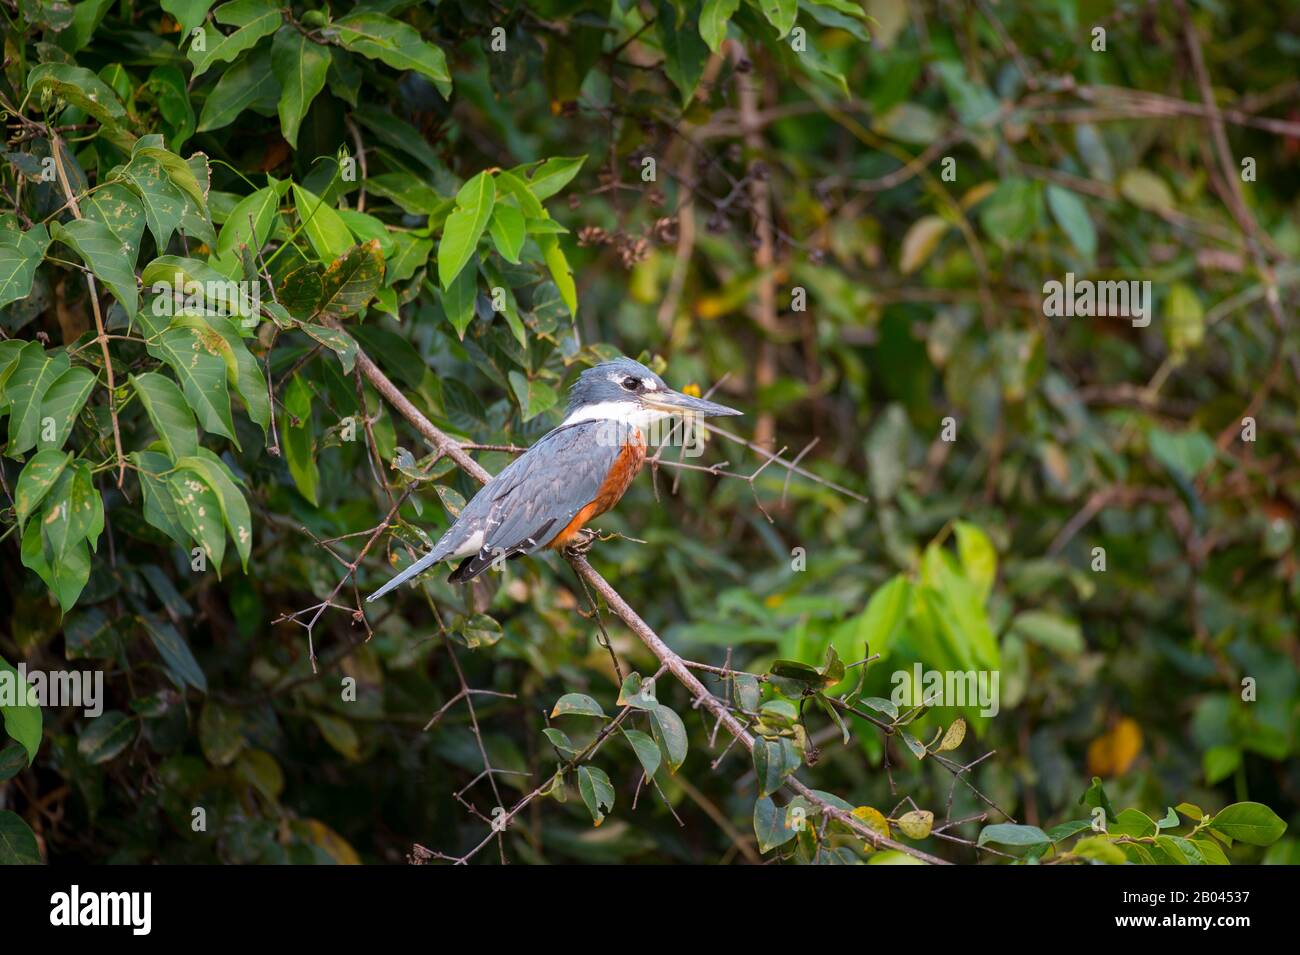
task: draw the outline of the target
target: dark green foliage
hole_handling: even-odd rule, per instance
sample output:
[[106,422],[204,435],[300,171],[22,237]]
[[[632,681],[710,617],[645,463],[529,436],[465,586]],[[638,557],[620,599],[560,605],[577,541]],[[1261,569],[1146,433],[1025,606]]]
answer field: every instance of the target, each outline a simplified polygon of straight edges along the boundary
[[[28,672],[103,674],[100,712],[0,695],[0,862],[762,861],[898,863],[917,859],[1202,864],[1297,860],[1300,729],[1296,289],[1300,276],[1296,13],[1273,3],[1118,8],[1076,0],[961,4],[866,0],[654,0],[317,4],[22,0],[7,19],[0,97],[8,137],[0,184],[0,692]],[[460,588],[439,571],[370,605],[359,601],[441,535],[479,485],[448,456],[430,451],[427,423],[465,443],[490,473],[562,419],[565,389],[580,368],[622,352],[745,411],[688,458],[675,446],[600,524],[590,561],[718,699],[754,745],[732,745],[717,701],[702,706],[626,613],[590,613],[590,593],[560,556],[524,559]],[[1075,282],[1150,282],[1149,311],[1124,317],[1080,315]],[[975,695],[923,702],[961,673]]]

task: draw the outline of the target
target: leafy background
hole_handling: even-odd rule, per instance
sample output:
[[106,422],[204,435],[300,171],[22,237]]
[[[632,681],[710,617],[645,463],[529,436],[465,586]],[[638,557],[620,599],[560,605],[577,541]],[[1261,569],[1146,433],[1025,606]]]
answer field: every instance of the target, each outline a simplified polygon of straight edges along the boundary
[[[793,770],[872,829],[951,861],[1295,861],[1298,797],[1297,350],[1300,13],[1277,4],[824,0],[308,4],[22,0],[4,5],[6,147],[0,229],[3,665],[103,671],[106,714],[7,705],[0,761],[0,860],[115,862],[635,861],[639,862],[902,861],[837,825],[792,832],[784,783]],[[357,602],[441,530],[478,485],[384,400],[362,357],[492,472],[561,419],[565,386],[582,366],[623,352],[749,413],[693,462],[733,476],[665,465],[637,480],[590,559],[683,658],[765,679],[698,673],[761,737],[752,761],[667,675],[639,691],[660,664],[618,618],[603,615],[619,673],[575,575],[560,559],[526,560],[468,590],[434,578],[374,606]],[[891,673],[913,665],[999,672],[1001,712],[936,708],[885,734]],[[1041,286],[1064,275],[1152,281],[1155,321],[1044,318]],[[262,308],[155,310],[156,286],[180,272],[188,279],[260,281]],[[1098,805],[1125,846],[1073,838]],[[541,788],[499,835],[491,815]]]

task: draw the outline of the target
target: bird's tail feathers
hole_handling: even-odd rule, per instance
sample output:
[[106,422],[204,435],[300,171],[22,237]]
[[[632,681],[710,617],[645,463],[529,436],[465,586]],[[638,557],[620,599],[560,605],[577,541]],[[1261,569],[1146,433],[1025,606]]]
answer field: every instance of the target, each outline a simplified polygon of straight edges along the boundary
[[380,588],[366,598],[366,602],[371,602],[385,595],[423,572],[446,557],[438,548],[419,559],[392,578]]

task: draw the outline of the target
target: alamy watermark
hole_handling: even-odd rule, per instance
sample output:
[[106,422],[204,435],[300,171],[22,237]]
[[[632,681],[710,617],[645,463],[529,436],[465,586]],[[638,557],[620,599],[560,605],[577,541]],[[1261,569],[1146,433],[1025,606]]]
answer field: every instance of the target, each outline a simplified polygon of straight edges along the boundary
[[681,446],[685,457],[697,457],[703,455],[705,448],[703,418],[686,412],[670,418],[660,418],[644,423],[635,423],[614,419],[600,419],[596,435],[597,443],[602,447],[622,447],[629,444],[644,443],[651,447],[670,446]]
[[994,717],[1000,711],[999,697],[1000,671],[925,670],[918,661],[911,670],[898,670],[891,674],[891,681],[894,685],[890,700],[899,709],[919,706],[958,707],[979,706],[981,716]]
[[152,283],[150,290],[154,296],[151,307],[153,316],[169,318],[186,314],[203,316],[214,313],[237,319],[245,327],[253,327],[260,321],[261,301],[260,281],[212,280],[200,281],[188,278],[178,270],[169,281],[158,280]]
[[55,671],[29,670],[25,663],[19,663],[16,668],[0,670],[0,706],[38,705],[42,707],[80,707],[86,717],[99,717],[103,712],[103,691],[104,675],[102,671],[63,670]]
[[1131,319],[1133,327],[1145,328],[1150,324],[1152,313],[1151,281],[1147,280],[1096,281],[1084,279],[1076,280],[1073,272],[1066,272],[1065,281],[1050,280],[1043,285],[1043,314],[1048,317],[1121,317]]

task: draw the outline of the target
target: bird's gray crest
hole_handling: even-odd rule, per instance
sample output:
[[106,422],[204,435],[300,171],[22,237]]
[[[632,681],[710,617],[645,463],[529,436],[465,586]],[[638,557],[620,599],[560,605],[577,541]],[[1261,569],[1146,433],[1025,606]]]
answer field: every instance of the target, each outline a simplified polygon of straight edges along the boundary
[[569,390],[568,409],[569,414],[581,407],[607,402],[636,401],[636,390],[627,388],[622,382],[632,378],[652,390],[668,390],[662,378],[640,363],[630,358],[620,357],[594,366],[582,372]]

